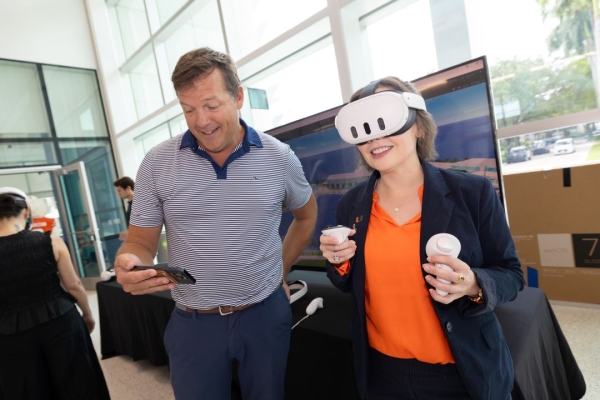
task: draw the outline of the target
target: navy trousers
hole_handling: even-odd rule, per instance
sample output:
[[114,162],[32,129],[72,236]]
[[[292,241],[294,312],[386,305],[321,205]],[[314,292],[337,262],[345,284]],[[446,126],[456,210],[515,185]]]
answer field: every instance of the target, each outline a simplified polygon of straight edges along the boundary
[[233,371],[233,361],[237,361],[239,382],[244,400],[284,400],[284,381],[291,334],[292,317],[290,304],[283,287],[279,287],[268,298],[257,304],[244,310],[227,315],[191,313],[175,308],[166,329],[164,339],[169,359],[172,386],[177,400],[231,400],[231,386]]
[[370,347],[369,352],[369,364],[368,379],[367,400],[394,400],[398,399],[409,400],[472,400],[460,377],[455,364],[427,364],[414,359],[402,359],[390,357]]

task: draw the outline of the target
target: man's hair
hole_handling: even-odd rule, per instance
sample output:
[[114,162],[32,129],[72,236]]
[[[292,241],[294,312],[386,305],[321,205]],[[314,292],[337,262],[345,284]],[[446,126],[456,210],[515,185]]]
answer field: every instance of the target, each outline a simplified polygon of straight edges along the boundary
[[130,177],[126,176],[120,178],[113,182],[114,187],[120,187],[125,190],[129,187],[131,187],[131,190],[134,190],[134,182]]
[[[429,161],[433,161],[437,156],[437,152],[435,148],[435,139],[438,131],[437,126],[431,114],[424,110],[417,109],[415,123],[419,129],[423,132],[423,136],[417,139],[417,153],[420,158]],[[383,86],[409,93],[420,94],[413,84],[407,81],[403,81],[393,76],[389,76],[379,80],[377,87]],[[357,100],[360,96],[364,87],[353,93],[350,99],[350,102]],[[372,170],[363,159],[362,164],[366,166],[369,170]]]
[[182,90],[192,87],[195,81],[208,75],[213,72],[215,68],[220,70],[224,78],[226,89],[234,99],[237,97],[238,89],[241,83],[237,74],[237,69],[233,60],[228,54],[219,52],[207,47],[204,47],[191,51],[181,56],[175,67],[171,78],[176,93]]

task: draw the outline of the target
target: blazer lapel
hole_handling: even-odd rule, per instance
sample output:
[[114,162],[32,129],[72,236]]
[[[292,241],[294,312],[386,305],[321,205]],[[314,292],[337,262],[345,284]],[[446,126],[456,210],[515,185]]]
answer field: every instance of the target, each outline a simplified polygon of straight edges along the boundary
[[422,263],[426,263],[427,256],[425,250],[426,243],[430,237],[438,233],[448,232],[447,231],[454,207],[454,202],[447,197],[450,191],[446,183],[439,170],[421,159],[424,173],[424,189],[422,207],[421,225],[420,246],[420,255]]
[[[424,188],[421,219],[420,252],[421,263],[426,263],[426,257],[425,246],[429,238],[435,234],[447,231],[454,207],[454,202],[446,197],[450,191],[438,168],[434,167],[421,159],[424,175]],[[355,205],[352,215],[357,231],[353,238],[357,244],[357,252],[354,259],[362,261],[353,263],[353,271],[355,275],[353,281],[357,285],[364,286],[365,273],[364,258],[364,250],[366,239],[366,230],[368,226],[371,211],[374,185],[380,175],[377,170],[373,172],[365,188],[365,192],[358,195],[358,201]]]
[[374,171],[366,185],[363,193],[358,194],[358,201],[355,205],[352,215],[356,232],[353,238],[357,245],[357,250],[355,256],[355,261],[352,268],[354,274],[353,283],[356,285],[355,290],[359,290],[357,293],[364,291],[365,274],[364,255],[364,251],[366,240],[366,233],[369,223],[372,204],[373,192],[375,184],[380,175],[378,171]]

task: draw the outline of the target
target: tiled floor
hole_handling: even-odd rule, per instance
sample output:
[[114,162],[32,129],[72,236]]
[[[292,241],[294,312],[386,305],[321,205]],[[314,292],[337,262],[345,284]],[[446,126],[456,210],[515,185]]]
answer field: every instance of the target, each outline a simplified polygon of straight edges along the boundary
[[[600,400],[600,305],[590,305],[561,302],[551,302],[553,309],[585,378],[587,386],[587,391],[584,400]],[[101,361],[102,366],[112,399],[119,400],[170,400],[175,399],[169,382],[169,372],[167,367],[155,367],[144,361],[133,362],[130,357],[120,356]],[[90,291],[89,296],[90,303],[98,322],[96,292]],[[100,349],[99,326],[91,335],[98,354]]]
[[[166,366],[158,367],[152,365],[146,361],[133,361],[129,356],[119,356],[100,361],[112,400],[172,400],[175,398],[169,380],[169,371]],[[92,333],[92,341],[100,359],[100,334],[96,291],[88,291],[88,298],[97,323],[96,328]]]
[[587,388],[586,394],[582,399],[589,400],[600,400],[600,305],[589,305],[551,301],[553,310],[558,320],[562,330],[568,342],[585,379]]

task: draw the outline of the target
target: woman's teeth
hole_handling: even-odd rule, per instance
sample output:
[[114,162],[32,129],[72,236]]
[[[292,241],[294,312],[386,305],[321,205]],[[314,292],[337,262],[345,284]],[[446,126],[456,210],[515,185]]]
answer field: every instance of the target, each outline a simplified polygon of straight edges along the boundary
[[389,146],[386,147],[384,147],[378,148],[372,151],[372,154],[376,155],[384,152],[392,148]]

